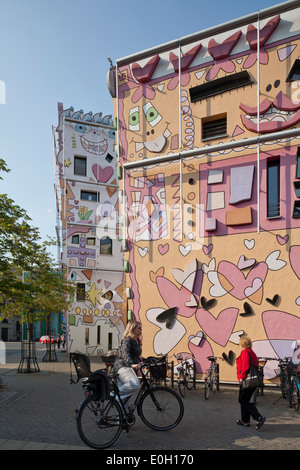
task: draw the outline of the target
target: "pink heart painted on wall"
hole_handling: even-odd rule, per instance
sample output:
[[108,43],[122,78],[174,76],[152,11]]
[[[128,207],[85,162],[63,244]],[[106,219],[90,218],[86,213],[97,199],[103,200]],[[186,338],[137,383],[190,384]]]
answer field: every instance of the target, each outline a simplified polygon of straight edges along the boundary
[[290,247],[289,257],[292,268],[298,278],[300,279],[300,246],[295,245]]
[[282,237],[278,234],[277,233],[276,238],[277,240],[280,245],[284,245],[288,242],[289,238],[289,235],[287,235],[283,237]]
[[158,247],[158,250],[161,255],[162,255],[166,254],[169,250],[169,245],[167,242],[166,244],[162,245],[164,244],[160,244]]
[[207,255],[211,252],[213,248],[213,244],[208,245],[210,246],[203,245],[202,249],[205,254]]
[[157,287],[162,298],[166,304],[170,308],[177,306],[177,314],[188,318],[192,316],[197,308],[194,304],[191,306],[185,305],[191,301],[191,292],[183,286],[180,290],[170,281],[168,279],[161,276],[156,277]]
[[267,264],[263,262],[256,264],[249,272],[246,277],[238,267],[232,263],[225,261],[221,261],[218,267],[218,277],[221,284],[224,289],[237,299],[242,300],[249,296],[254,303],[260,304],[262,300],[262,289],[268,270]]
[[198,309],[196,313],[196,318],[200,326],[209,337],[215,342],[222,346],[226,345],[231,335],[236,322],[239,310],[236,308],[230,307],[220,312],[217,318],[216,318],[208,311],[202,308]]
[[205,373],[210,366],[210,361],[206,358],[213,355],[213,351],[208,341],[203,337],[202,332],[198,332],[199,336],[197,339],[197,335],[189,338],[188,346],[190,350],[194,355],[196,370],[199,373]]
[[297,316],[290,314],[286,312],[274,310],[264,311],[262,315],[262,320],[269,340],[296,340],[300,338],[300,320]]
[[100,165],[96,164],[95,163],[92,167],[92,171],[95,177],[99,183],[106,183],[113,174],[113,168],[111,167],[107,167],[103,169]]

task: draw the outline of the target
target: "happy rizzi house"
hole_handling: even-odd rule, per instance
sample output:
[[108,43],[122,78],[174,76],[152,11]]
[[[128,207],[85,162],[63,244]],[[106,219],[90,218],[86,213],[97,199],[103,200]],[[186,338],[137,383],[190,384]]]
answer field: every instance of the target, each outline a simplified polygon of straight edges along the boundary
[[63,104],[58,103],[58,126],[53,134],[55,162],[55,191],[57,207],[57,237],[59,244],[58,253],[66,278],[77,286],[69,312],[64,312],[66,339],[68,353],[76,350],[89,355],[104,355],[110,350],[118,347],[126,325],[126,309],[124,287],[123,254],[118,225],[119,215],[118,181],[116,174],[115,133],[111,116],[100,113],[85,113],[81,110],[76,112],[72,107],[64,109]]
[[[239,354],[239,338],[245,331],[252,339],[257,356],[271,358],[291,356],[300,337],[300,9],[298,1],[289,1],[229,22],[117,60],[108,73],[108,87],[113,98],[121,205],[126,290],[129,316],[140,320],[143,325],[143,355],[194,353],[197,372],[201,375],[209,366],[208,356],[213,354],[225,358],[220,367],[221,381],[236,381],[235,357]],[[276,381],[277,360],[269,360],[265,367],[265,377],[271,382]]]

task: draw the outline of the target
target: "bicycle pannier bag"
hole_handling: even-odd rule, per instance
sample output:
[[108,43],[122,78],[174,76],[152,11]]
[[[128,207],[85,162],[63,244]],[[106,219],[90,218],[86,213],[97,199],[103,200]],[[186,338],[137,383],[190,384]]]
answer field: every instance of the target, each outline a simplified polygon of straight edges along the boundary
[[263,379],[262,374],[258,367],[254,366],[252,361],[251,354],[247,351],[249,355],[250,361],[250,368],[248,373],[246,377],[242,382],[242,389],[252,388],[254,389],[258,387],[262,387],[263,385]]

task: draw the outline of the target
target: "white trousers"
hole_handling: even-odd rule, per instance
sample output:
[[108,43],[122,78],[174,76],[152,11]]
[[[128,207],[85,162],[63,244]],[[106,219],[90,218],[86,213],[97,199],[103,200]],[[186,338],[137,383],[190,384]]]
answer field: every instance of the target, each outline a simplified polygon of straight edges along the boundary
[[128,367],[123,367],[118,370],[118,385],[121,399],[123,400],[125,398],[129,397],[140,388],[140,383],[137,376],[135,372],[132,368]]

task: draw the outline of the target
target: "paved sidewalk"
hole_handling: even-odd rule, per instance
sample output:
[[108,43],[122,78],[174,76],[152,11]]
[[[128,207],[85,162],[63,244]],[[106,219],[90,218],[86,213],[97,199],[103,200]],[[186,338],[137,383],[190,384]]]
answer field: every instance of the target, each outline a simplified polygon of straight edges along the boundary
[[[288,408],[286,400],[280,399],[279,389],[267,389],[263,397],[259,397],[257,406],[260,412],[267,417],[266,423],[259,431],[255,431],[255,422],[247,429],[236,425],[236,421],[239,417],[239,405],[237,401],[238,392],[236,387],[222,386],[220,392],[213,393],[208,400],[204,400],[203,384],[199,384],[196,391],[187,391],[184,401],[185,413],[182,421],[178,427],[168,432],[156,432],[146,427],[138,417],[135,424],[127,434],[123,432],[117,442],[110,448],[108,452],[146,450],[164,451],[169,450],[186,452],[196,450],[300,450],[300,414]],[[0,365],[0,377],[9,384],[0,390],[0,450],[91,450],[83,444],[77,433],[74,410],[84,398],[80,383],[71,386],[69,379],[70,366],[64,355],[60,363],[38,363],[42,372],[29,374],[16,374],[18,364]],[[92,362],[92,370],[100,368]]]

